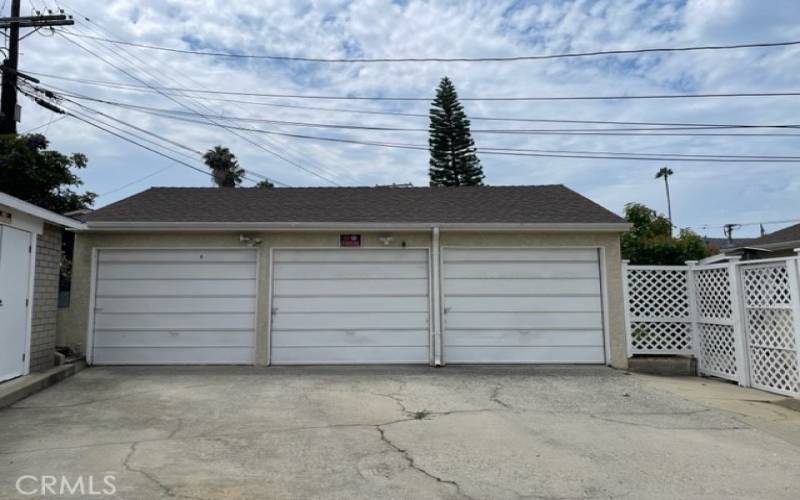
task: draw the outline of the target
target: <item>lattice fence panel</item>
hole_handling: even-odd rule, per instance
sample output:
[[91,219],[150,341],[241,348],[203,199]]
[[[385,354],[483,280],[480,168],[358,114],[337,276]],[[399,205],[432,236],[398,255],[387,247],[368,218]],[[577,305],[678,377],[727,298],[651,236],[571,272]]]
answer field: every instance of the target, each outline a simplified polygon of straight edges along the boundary
[[727,267],[716,267],[712,268],[697,268],[694,272],[694,278],[697,309],[699,320],[730,320],[733,312],[729,271]]
[[698,362],[700,373],[734,380],[738,379],[736,360],[734,329],[733,325],[726,325],[703,323],[698,323],[698,341],[699,345]]
[[798,347],[795,340],[794,322],[800,318],[794,318],[793,311],[789,269],[786,262],[775,262],[767,264],[742,265],[742,283],[744,298],[746,327],[751,381],[753,386],[776,392],[794,395],[800,394],[800,368],[798,364]]
[[699,266],[693,269],[694,294],[697,312],[697,328],[695,332],[698,346],[698,366],[700,373],[734,380],[738,379],[733,316],[734,312],[730,271],[726,265],[705,267]]
[[627,291],[628,325],[630,348],[631,354],[682,354],[691,352],[691,330],[687,270],[683,268],[673,268],[653,266],[627,266]]

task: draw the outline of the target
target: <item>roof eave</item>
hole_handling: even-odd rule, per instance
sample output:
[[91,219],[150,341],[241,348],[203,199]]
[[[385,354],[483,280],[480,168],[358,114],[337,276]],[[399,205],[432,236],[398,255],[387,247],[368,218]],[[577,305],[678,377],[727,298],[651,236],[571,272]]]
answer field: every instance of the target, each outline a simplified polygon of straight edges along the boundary
[[0,204],[8,207],[36,218],[41,219],[51,224],[73,229],[80,229],[84,228],[84,224],[76,220],[56,213],[7,194],[0,192]]
[[285,230],[323,231],[342,230],[378,230],[411,231],[427,230],[437,227],[443,230],[460,231],[480,230],[485,231],[575,231],[620,233],[628,231],[631,226],[628,222],[584,223],[418,223],[336,222],[325,223],[319,222],[168,222],[88,221],[82,229],[92,231],[182,231]]

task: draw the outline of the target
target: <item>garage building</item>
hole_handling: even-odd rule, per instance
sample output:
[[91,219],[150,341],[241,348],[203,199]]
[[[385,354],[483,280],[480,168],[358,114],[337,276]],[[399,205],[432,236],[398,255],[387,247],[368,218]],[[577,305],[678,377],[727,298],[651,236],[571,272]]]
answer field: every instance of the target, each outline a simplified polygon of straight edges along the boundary
[[625,366],[619,237],[629,226],[622,218],[562,185],[539,186],[431,188],[153,188],[92,212],[76,236],[71,303],[59,341],[83,350],[92,364],[427,364],[586,363]]

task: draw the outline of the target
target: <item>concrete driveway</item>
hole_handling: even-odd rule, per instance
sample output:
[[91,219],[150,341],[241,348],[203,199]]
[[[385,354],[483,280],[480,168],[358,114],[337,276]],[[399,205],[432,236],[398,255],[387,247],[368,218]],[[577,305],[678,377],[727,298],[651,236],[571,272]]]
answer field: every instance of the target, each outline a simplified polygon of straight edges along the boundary
[[[67,477],[69,481],[92,476],[95,490],[101,490],[104,475],[112,475],[116,499],[182,498],[298,498],[385,499],[468,498],[499,499],[538,498],[626,498],[635,499],[718,498],[797,498],[800,493],[800,448],[742,422],[732,414],[702,406],[653,387],[641,378],[603,368],[409,368],[129,368],[91,368],[0,413],[0,498],[32,498],[16,492],[15,482],[22,475]],[[21,485],[27,492],[38,487],[40,479],[26,478]]]

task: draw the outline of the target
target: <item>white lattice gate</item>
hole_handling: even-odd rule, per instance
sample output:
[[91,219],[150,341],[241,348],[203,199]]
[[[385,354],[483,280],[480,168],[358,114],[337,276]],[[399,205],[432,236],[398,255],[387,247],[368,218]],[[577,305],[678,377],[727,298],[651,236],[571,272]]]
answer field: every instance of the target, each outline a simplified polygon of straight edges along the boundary
[[708,265],[666,266],[631,266],[624,263],[624,286],[629,355],[646,354],[690,354],[697,357],[699,373],[736,381],[743,386],[752,386],[773,392],[796,396],[800,395],[800,266],[798,257],[760,261],[735,262]]
[[798,301],[798,276],[797,259],[787,259],[772,262],[747,264],[741,266],[742,285],[744,300],[745,320],[750,373],[750,383],[755,387],[779,393],[793,395],[800,394],[800,358],[797,353],[800,343]]

